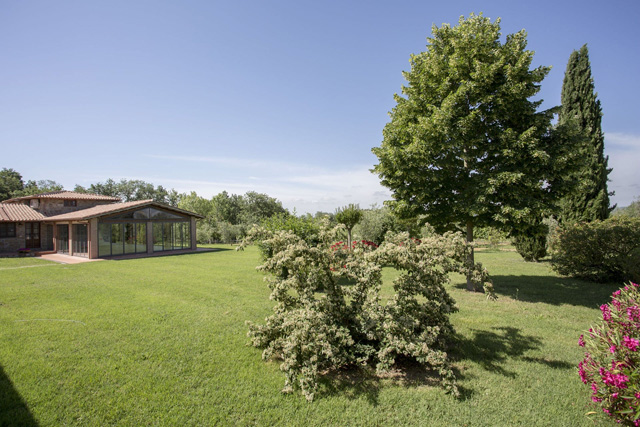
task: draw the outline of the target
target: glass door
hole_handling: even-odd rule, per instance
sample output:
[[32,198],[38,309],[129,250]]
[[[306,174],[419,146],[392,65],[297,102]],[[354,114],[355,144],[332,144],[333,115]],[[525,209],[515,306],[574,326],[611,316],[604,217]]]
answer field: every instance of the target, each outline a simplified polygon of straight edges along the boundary
[[87,257],[88,255],[88,241],[87,224],[73,224],[73,255]]
[[40,223],[25,223],[25,244],[26,248],[40,248]]
[[67,224],[57,224],[57,253],[69,254],[69,229]]

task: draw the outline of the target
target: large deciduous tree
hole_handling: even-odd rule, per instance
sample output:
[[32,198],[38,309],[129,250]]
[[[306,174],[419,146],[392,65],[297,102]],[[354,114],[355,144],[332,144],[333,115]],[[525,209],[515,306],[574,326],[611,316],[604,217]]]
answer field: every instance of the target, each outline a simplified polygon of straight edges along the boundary
[[563,199],[561,204],[562,208],[559,218],[560,222],[587,222],[606,219],[615,206],[611,207],[609,198],[613,193],[608,192],[607,184],[608,176],[611,171],[608,167],[608,156],[604,156],[604,136],[601,126],[602,109],[596,93],[589,58],[587,45],[583,45],[578,51],[573,51],[568,62],[563,83],[561,99],[562,104],[559,116],[559,122],[563,123],[573,121],[579,128],[583,136],[572,149],[580,153],[581,165],[574,173],[574,178],[580,183],[577,189]]
[[[467,240],[472,242],[474,226],[496,226],[512,232],[527,225],[532,219],[551,210],[563,184],[561,169],[569,163],[565,145],[556,140],[562,132],[552,132],[553,110],[537,111],[542,101],[529,100],[539,92],[541,82],[549,71],[549,66],[530,69],[534,53],[526,49],[526,34],[524,30],[506,36],[505,43],[501,42],[500,21],[473,14],[467,18],[461,17],[457,26],[433,26],[426,51],[410,57],[411,70],[403,73],[407,83],[402,89],[403,96],[395,95],[397,104],[390,114],[391,120],[384,128],[382,145],[373,149],[379,160],[373,171],[379,175],[382,183],[393,191],[392,205],[396,213],[407,216],[425,215],[425,219],[439,231],[458,228],[466,230]],[[475,290],[469,278],[467,284],[468,290]]]
[[22,177],[20,173],[11,168],[3,168],[0,172],[0,201],[6,200],[12,198],[14,193],[23,189],[24,187],[24,183]]

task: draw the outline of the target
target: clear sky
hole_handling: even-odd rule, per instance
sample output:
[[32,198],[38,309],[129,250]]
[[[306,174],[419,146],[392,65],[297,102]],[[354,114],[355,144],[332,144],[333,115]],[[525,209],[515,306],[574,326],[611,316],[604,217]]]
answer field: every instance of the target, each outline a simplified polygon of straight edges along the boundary
[[14,168],[26,179],[54,179],[69,189],[109,179],[140,179],[183,192],[192,190],[207,198],[222,191],[241,194],[251,190],[269,194],[298,212],[330,211],[348,203],[359,203],[362,208],[389,198],[389,193],[369,170],[377,161],[370,148],[380,145],[383,128],[394,105],[393,94],[401,91],[403,70],[409,70],[409,54],[424,51],[432,24],[457,23],[459,16],[481,12],[492,19],[502,17],[502,35],[526,29],[530,49],[536,52],[533,65],[553,65],[540,94],[546,108],[559,104],[563,76],[570,52],[588,43],[595,85],[604,110],[603,127],[611,172],[609,188],[617,192],[612,201],[624,206],[640,195],[640,21],[640,0],[520,1],[314,1],[298,0],[276,1],[150,1],[5,1],[0,1],[0,81],[4,82],[0,105],[0,167]]

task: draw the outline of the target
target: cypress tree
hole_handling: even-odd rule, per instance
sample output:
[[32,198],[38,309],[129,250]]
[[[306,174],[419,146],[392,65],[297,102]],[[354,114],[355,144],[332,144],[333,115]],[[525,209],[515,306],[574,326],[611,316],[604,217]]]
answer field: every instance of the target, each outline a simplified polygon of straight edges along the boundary
[[604,135],[601,128],[602,109],[595,90],[588,53],[586,44],[577,51],[573,51],[568,62],[563,83],[561,98],[562,107],[559,116],[559,123],[566,123],[571,122],[579,128],[583,137],[575,148],[583,162],[577,169],[573,177],[579,184],[575,191],[565,197],[561,203],[560,222],[572,222],[602,220],[606,219],[615,206],[611,207],[609,197],[615,193],[608,191],[607,186],[608,176],[611,170],[608,166],[608,156],[604,156]]

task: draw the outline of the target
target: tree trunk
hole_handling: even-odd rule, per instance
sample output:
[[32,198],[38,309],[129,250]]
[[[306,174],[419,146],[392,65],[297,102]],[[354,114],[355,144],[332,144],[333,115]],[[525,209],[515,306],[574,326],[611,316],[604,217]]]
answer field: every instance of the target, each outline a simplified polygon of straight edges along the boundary
[[[473,223],[471,220],[467,220],[466,225],[466,240],[469,244],[473,242]],[[471,280],[471,276],[470,271],[467,275],[467,290],[474,292],[477,290],[475,286]],[[471,266],[475,262],[474,257],[474,251],[473,247],[472,247],[467,259]]]
[[350,250],[352,249],[351,242],[351,229],[347,229],[348,233],[348,249]]

